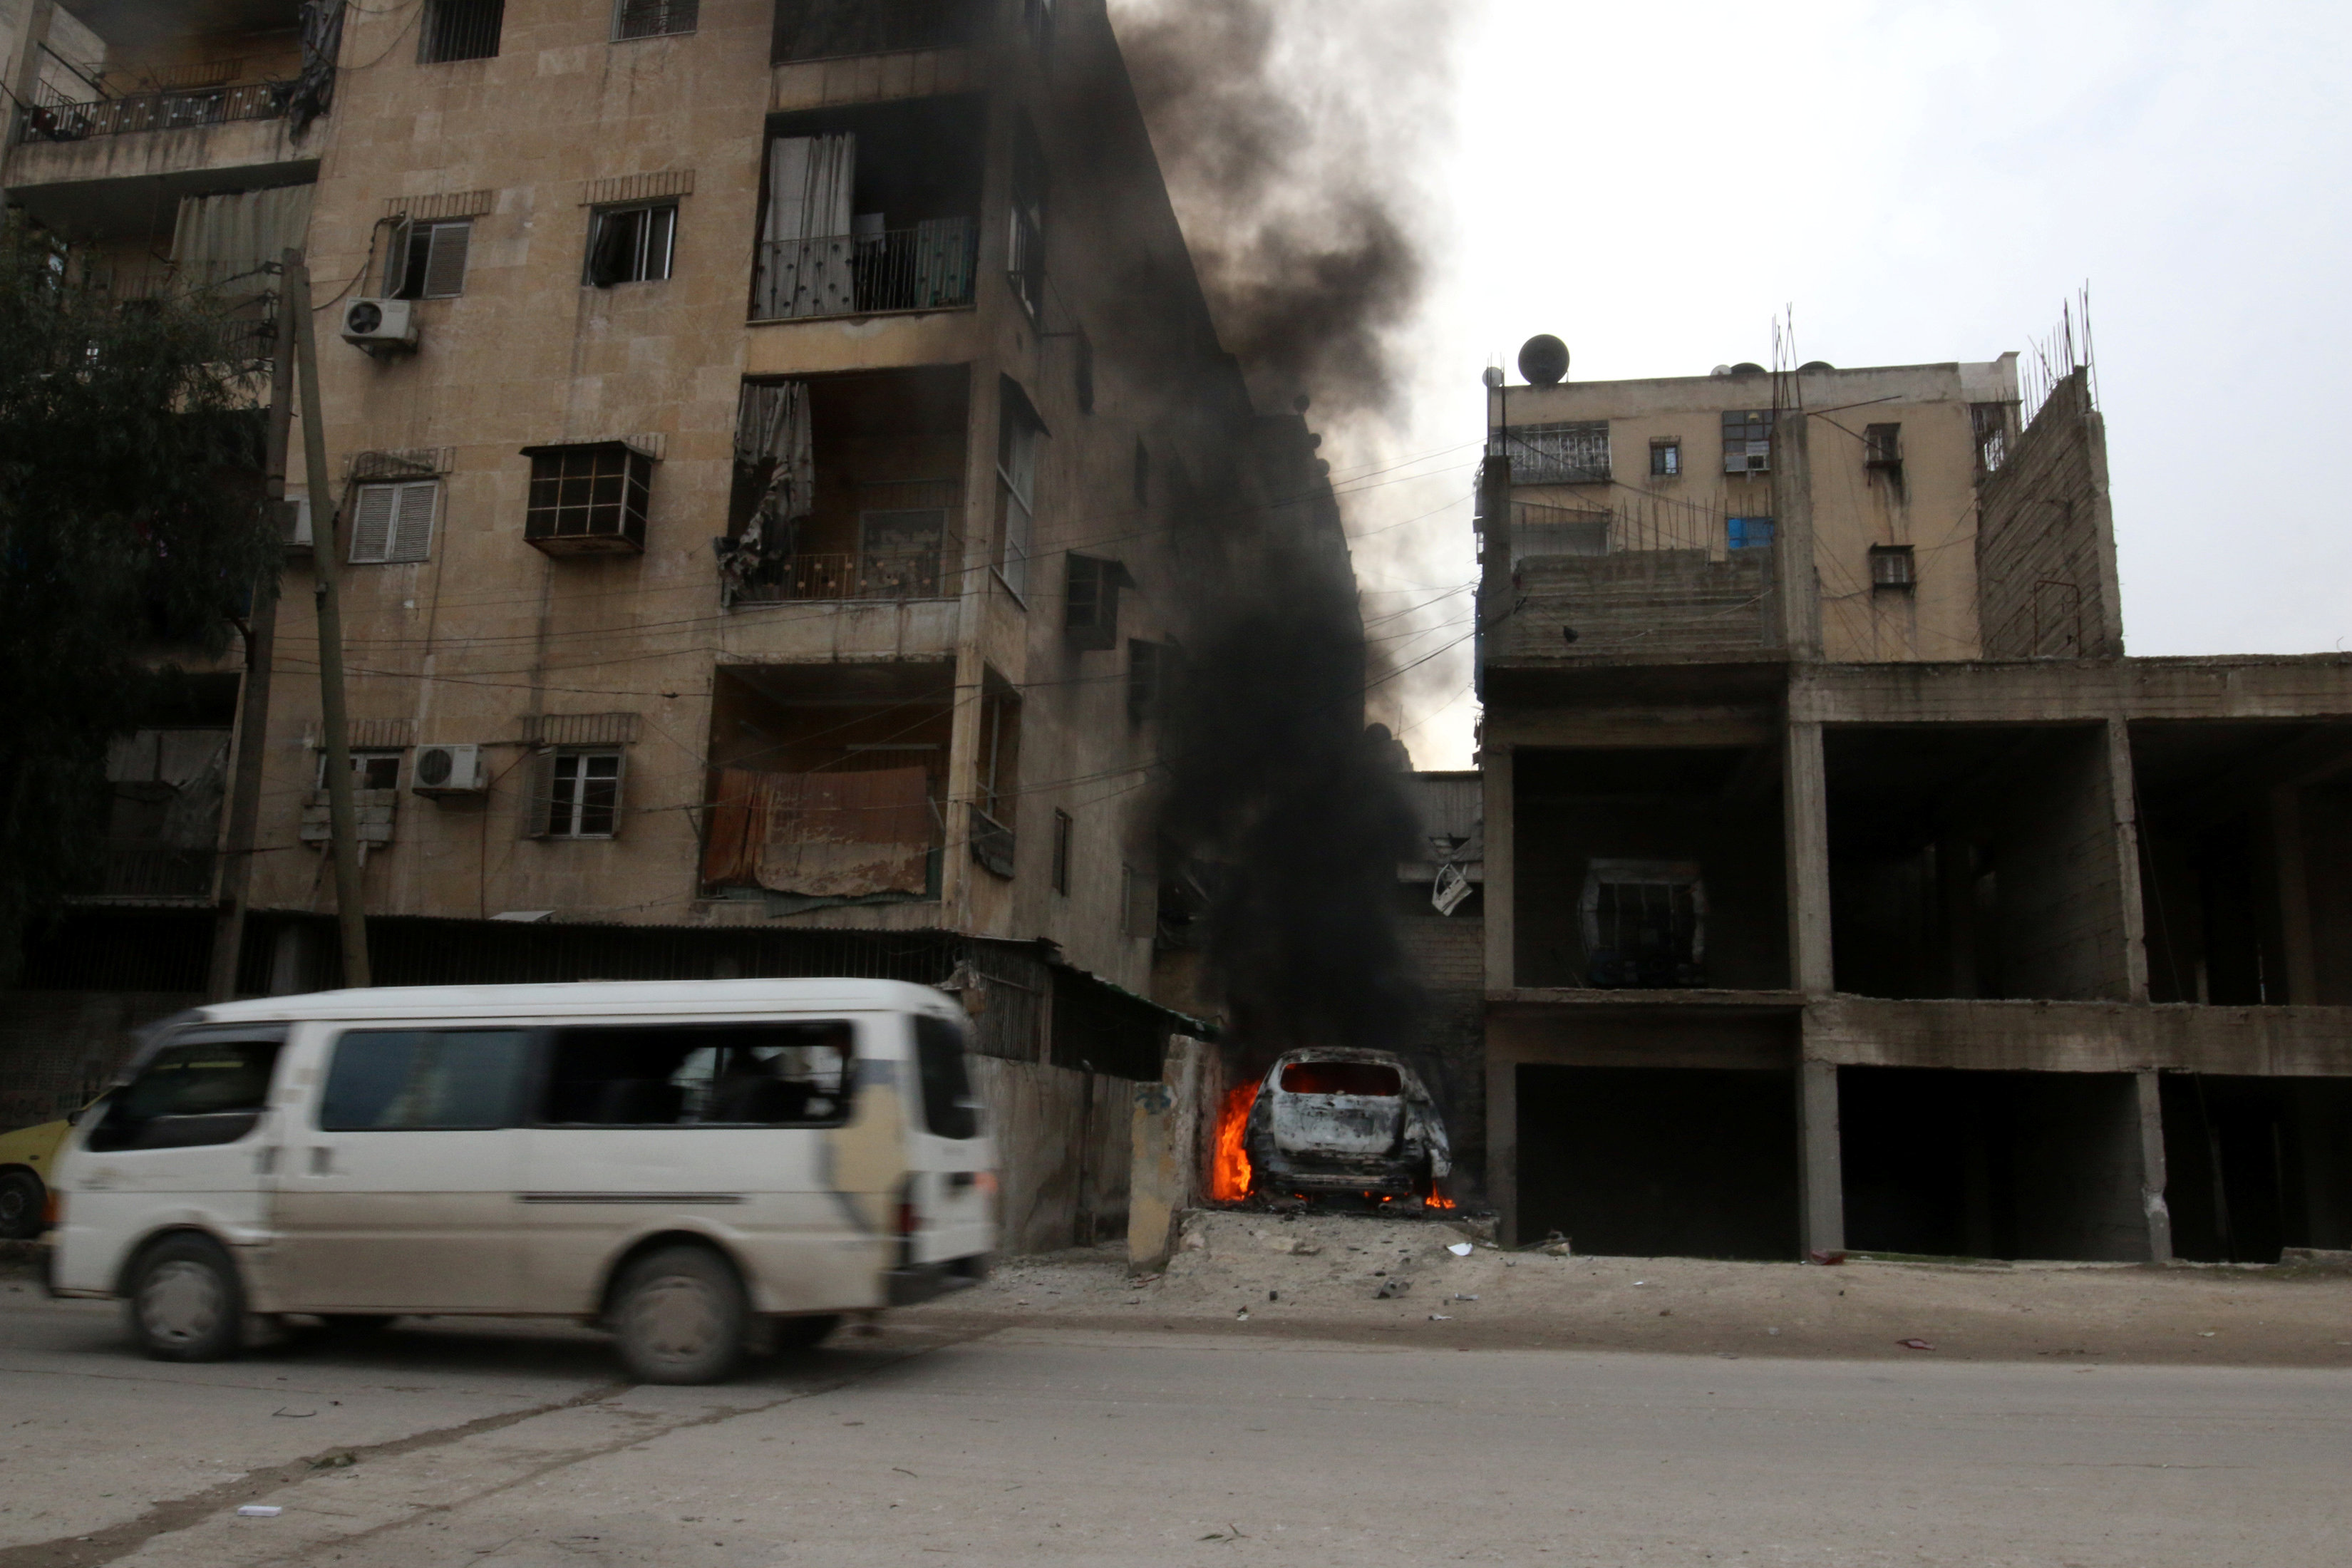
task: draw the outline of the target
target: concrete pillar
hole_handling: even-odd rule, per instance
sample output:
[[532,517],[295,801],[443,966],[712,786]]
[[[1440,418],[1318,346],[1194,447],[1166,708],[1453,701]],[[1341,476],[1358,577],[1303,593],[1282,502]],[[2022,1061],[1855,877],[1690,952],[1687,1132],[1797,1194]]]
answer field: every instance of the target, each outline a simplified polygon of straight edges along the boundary
[[1481,753],[1484,801],[1484,885],[1485,987],[1489,992],[1516,986],[1516,879],[1514,754],[1509,744],[1487,743]]
[[2173,1258],[2172,1226],[2166,1195],[2167,1172],[2159,1089],[2159,1074],[2153,1069],[2136,1073],[2141,1176],[2140,1190],[2142,1212],[2145,1217],[2149,1261],[2161,1264]]
[[1518,1231],[1517,1152],[1518,1128],[1516,1096],[1517,1063],[1507,1051],[1496,1052],[1494,1026],[1490,1019],[1486,1030],[1487,1188],[1490,1199],[1497,1209],[1498,1234],[1507,1245],[1518,1245],[1523,1239]]
[[2123,999],[2143,1003],[2149,999],[2146,915],[2137,827],[2136,782],[2126,722],[2119,717],[2111,717],[2105,723],[2106,765],[2105,782],[2113,826],[2112,844],[2119,910]]
[[1841,1251],[1844,1246],[1837,1068],[1833,1062],[1805,1060],[1799,1063],[1799,1132],[1800,1140],[1801,1247],[1808,1253]]
[[1825,995],[1833,989],[1825,779],[1822,727],[1817,721],[1790,721],[1783,742],[1783,789],[1787,863],[1788,931],[1791,987],[1811,996]]

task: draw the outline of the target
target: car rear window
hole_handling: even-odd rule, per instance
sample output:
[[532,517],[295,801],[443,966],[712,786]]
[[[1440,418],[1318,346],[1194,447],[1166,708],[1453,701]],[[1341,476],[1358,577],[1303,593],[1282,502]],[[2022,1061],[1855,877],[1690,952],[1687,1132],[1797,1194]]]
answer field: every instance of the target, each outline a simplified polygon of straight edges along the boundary
[[281,1041],[275,1039],[222,1040],[164,1046],[129,1084],[110,1098],[103,1115],[89,1135],[86,1147],[99,1152],[235,1143],[252,1130],[264,1109]]
[[1382,1064],[1346,1061],[1307,1061],[1290,1064],[1281,1074],[1280,1088],[1286,1093],[1372,1097],[1397,1097],[1401,1092],[1401,1077],[1396,1068]]
[[915,1017],[915,1034],[925,1126],[932,1135],[950,1140],[967,1140],[979,1135],[979,1119],[964,1058],[965,1046],[962,1026],[951,1019],[926,1014]]

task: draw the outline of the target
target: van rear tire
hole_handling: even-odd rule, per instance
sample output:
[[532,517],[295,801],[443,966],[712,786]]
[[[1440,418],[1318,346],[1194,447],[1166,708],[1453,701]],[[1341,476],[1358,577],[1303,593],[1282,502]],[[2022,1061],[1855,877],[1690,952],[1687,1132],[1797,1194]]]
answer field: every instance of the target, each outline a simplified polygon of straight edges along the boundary
[[750,1310],[741,1281],[729,1262],[707,1247],[677,1245],[652,1252],[629,1266],[615,1290],[612,1321],[620,1353],[631,1374],[643,1384],[697,1384],[724,1381],[739,1368],[744,1352]]
[[208,1237],[185,1233],[161,1239],[143,1252],[132,1274],[125,1310],[131,1332],[144,1352],[152,1359],[190,1363],[216,1361],[234,1357],[243,1347],[246,1321],[244,1291],[236,1268],[226,1251]]

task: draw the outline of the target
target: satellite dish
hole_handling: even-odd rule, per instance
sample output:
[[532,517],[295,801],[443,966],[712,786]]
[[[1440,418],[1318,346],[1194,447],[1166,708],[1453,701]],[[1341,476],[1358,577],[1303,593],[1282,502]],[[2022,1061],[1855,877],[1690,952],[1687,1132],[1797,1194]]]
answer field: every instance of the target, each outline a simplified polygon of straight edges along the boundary
[[1799,374],[1832,371],[1836,368],[1829,362],[1818,360],[1802,363],[1799,368]]
[[1498,366],[1488,366],[1482,373],[1482,382],[1489,390],[1499,390],[1505,385],[1507,379],[1505,372]]
[[1730,374],[1736,376],[1765,374],[1765,367],[1753,362],[1741,362],[1731,366]]
[[1554,385],[1564,378],[1570,367],[1570,352],[1563,341],[1552,334],[1540,334],[1528,340],[1519,352],[1517,364],[1524,378],[1532,385]]
[[1732,366],[1720,363],[1714,367],[1710,374],[1713,377],[1728,377],[1732,373]]

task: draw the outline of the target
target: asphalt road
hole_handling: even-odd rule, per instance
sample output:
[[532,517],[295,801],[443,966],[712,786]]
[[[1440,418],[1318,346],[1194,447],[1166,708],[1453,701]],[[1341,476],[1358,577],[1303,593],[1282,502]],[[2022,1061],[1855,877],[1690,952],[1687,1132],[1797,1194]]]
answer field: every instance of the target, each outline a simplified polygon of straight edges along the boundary
[[[365,1345],[268,1349],[237,1363],[186,1368],[141,1361],[125,1346],[110,1309],[47,1300],[18,1279],[0,1281],[0,1568],[88,1563],[726,1568],[792,1564],[1682,1563],[2290,1565],[2352,1561],[2352,1373],[2341,1370],[1727,1358],[1591,1351],[1403,1349],[1333,1342],[1016,1326],[973,1333],[911,1319],[713,1390],[628,1388],[598,1339],[561,1326],[421,1323]],[[238,1517],[244,1503],[278,1506],[276,1518]]]

